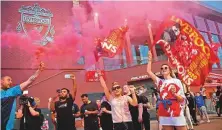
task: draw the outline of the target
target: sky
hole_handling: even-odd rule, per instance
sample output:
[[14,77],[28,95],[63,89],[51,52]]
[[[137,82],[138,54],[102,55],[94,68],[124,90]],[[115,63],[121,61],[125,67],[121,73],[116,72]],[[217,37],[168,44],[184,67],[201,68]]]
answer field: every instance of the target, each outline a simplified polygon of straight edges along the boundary
[[213,8],[218,11],[222,13],[222,1],[201,1],[201,3],[209,7]]

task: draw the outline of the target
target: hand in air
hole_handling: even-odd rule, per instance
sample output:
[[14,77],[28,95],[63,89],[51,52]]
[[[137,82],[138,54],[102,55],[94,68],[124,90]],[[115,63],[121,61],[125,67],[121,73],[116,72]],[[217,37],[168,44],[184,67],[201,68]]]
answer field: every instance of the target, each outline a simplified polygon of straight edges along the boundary
[[73,80],[75,80],[75,75],[74,74],[70,74],[70,78]]
[[152,61],[152,54],[150,50],[148,53],[148,61]]
[[40,62],[39,66],[39,70],[42,71],[44,70],[45,66],[43,62]]
[[97,70],[96,73],[99,75],[97,76],[102,76],[102,74],[101,70]]
[[134,94],[135,92],[135,87],[132,85],[129,86],[129,87],[131,94]]

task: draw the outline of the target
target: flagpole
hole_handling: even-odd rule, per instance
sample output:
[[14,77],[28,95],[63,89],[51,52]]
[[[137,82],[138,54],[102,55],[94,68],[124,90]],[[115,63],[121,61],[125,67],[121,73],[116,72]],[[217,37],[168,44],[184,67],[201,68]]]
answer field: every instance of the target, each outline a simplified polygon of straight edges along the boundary
[[[126,45],[125,49],[127,62],[127,66],[131,66],[133,62],[132,58],[131,43],[130,39],[129,32],[126,32],[125,37],[125,45]],[[129,25],[128,24],[127,18],[126,20],[125,18],[124,25],[125,26]]]
[[95,12],[94,15],[94,20],[95,28],[98,29],[99,29],[99,16],[97,12]]
[[159,60],[158,59],[155,48],[154,43],[152,29],[151,30],[152,25],[150,23],[149,24],[147,20],[147,27],[149,32],[149,36],[150,38],[151,44],[150,44],[152,48],[149,49],[151,50],[155,61]]
[[[95,63],[95,69],[98,69],[103,70],[104,68],[103,59],[101,56],[98,61],[98,62]],[[99,15],[96,11],[94,14],[94,23],[96,30],[99,30]]]

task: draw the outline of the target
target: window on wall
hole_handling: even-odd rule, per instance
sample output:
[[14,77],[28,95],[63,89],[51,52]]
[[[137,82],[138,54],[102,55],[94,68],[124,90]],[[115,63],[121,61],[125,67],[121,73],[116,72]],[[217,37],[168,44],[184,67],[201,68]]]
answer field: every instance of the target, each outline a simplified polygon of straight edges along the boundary
[[213,33],[217,34],[218,33],[216,27],[216,25],[214,21],[210,20],[207,19],[207,21],[206,19],[209,29],[210,32]]
[[220,42],[219,37],[218,35],[212,34],[211,33],[212,37],[212,41],[218,43]]
[[115,56],[116,57],[111,58],[105,57],[103,58],[104,66],[105,70],[114,70],[123,68],[127,67],[126,54],[124,48],[120,54]]
[[158,57],[159,56],[165,55],[164,51],[163,51],[161,46],[158,44],[156,45],[155,46],[156,51]]
[[125,49],[123,49],[122,56],[123,57],[122,62],[122,67],[125,68],[127,67],[127,64],[126,53]]
[[208,44],[210,44],[209,38],[207,33],[205,32],[201,32],[200,30],[200,33]]
[[84,65],[85,63],[85,57],[83,56],[81,56],[77,62],[77,64]]
[[[222,48],[220,47],[217,52],[217,55],[220,60],[220,66],[218,67],[222,67]],[[212,34],[212,40],[214,43],[221,44],[219,38],[219,36],[214,34]],[[217,64],[216,66],[214,63],[213,68],[217,68]]]
[[205,23],[204,18],[197,16],[195,16],[195,20],[197,24],[197,28],[202,31],[207,31],[207,28]]
[[132,53],[133,57],[133,62],[132,66],[137,65],[137,61],[136,50],[135,45],[132,45],[131,48]]
[[144,45],[133,45],[131,46],[132,48],[133,61],[133,65],[135,65],[146,64],[147,62],[148,53],[149,49],[148,46]]
[[104,69],[107,70],[113,70],[120,69],[121,68],[121,64],[120,57],[121,56],[117,55],[116,56],[112,58],[104,57],[103,59],[104,65]]
[[158,62],[159,61],[167,60],[168,59],[163,50],[162,51],[162,47],[158,44],[156,46],[155,44],[156,53],[158,58]]
[[143,45],[139,45],[139,49],[141,58],[141,64],[146,64],[147,63],[148,53],[149,49],[148,46]]

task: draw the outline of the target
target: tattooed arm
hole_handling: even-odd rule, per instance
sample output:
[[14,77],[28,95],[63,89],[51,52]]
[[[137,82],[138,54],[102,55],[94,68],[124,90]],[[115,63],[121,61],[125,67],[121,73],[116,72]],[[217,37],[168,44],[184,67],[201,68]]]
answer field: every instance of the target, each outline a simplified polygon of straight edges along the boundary
[[20,87],[22,91],[28,88],[29,85],[34,82],[39,75],[41,71],[42,71],[44,67],[44,63],[41,62],[39,66],[39,69],[26,81],[20,84]]

